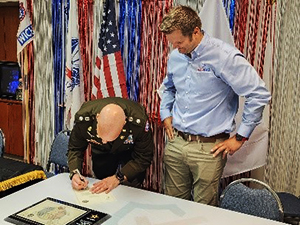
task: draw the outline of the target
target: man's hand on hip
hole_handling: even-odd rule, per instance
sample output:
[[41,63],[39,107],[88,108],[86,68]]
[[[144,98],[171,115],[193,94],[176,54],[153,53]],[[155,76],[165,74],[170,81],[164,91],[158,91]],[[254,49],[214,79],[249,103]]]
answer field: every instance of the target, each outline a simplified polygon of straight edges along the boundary
[[223,158],[225,158],[227,154],[233,155],[235,152],[239,150],[242,145],[243,145],[244,141],[237,141],[235,137],[234,136],[230,138],[220,143],[219,143],[212,148],[211,151],[213,153],[213,157],[216,157],[219,153],[223,154]]
[[172,139],[170,140],[174,139],[174,135],[172,123],[172,117],[169,117],[167,118],[163,121],[164,127],[166,131],[166,133],[169,139]]

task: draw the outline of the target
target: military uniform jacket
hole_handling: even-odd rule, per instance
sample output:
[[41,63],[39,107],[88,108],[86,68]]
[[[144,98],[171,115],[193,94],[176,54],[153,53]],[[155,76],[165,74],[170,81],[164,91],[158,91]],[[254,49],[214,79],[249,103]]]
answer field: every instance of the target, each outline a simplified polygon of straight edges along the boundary
[[[121,171],[127,178],[130,181],[136,177],[139,173],[144,172],[151,163],[153,155],[154,145],[151,129],[149,128],[148,117],[143,106],[133,101],[116,97],[100,99],[87,102],[85,102],[75,116],[75,124],[70,137],[69,144],[68,157],[69,169],[72,171],[77,168],[81,170],[85,151],[87,148],[88,144],[91,144],[92,151],[92,155],[96,155],[101,157],[101,154],[122,154],[122,152],[130,151],[131,159],[123,166]],[[126,117],[126,122],[118,138],[110,143],[102,144],[101,139],[97,137],[96,132],[97,123],[96,116],[104,106],[111,103],[119,105],[124,110]],[[93,159],[92,164],[96,163]]]

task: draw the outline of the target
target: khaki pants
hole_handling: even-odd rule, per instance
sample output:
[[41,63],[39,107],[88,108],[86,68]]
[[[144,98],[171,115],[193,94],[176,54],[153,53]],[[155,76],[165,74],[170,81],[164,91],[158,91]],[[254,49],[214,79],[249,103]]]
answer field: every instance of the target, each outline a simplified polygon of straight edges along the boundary
[[168,140],[165,150],[164,158],[165,168],[165,194],[184,199],[191,200],[193,195],[194,201],[201,203],[212,205],[217,205],[218,201],[218,195],[219,181],[222,175],[225,164],[227,159],[222,159],[222,154],[219,154],[215,159],[210,151],[214,145],[225,140],[226,139],[217,139],[217,141],[213,143],[203,143],[195,141],[191,142],[186,141],[175,135],[174,140]]

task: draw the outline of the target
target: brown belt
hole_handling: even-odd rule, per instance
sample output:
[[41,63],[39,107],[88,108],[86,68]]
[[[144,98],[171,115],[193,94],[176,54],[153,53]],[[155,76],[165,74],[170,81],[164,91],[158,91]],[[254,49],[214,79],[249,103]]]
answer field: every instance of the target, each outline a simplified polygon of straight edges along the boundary
[[199,135],[194,135],[187,133],[185,133],[174,128],[174,129],[178,136],[182,137],[185,141],[189,141],[189,142],[193,141],[208,142],[216,142],[217,139],[228,139],[230,135],[226,133],[221,133],[213,136],[207,137],[206,137]]

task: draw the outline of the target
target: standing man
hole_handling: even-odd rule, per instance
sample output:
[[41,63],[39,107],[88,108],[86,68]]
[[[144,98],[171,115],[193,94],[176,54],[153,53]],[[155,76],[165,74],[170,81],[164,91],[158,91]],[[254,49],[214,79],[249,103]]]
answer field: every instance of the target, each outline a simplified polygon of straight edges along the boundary
[[[271,97],[264,84],[253,67],[249,64],[240,51],[220,40],[211,37],[201,30],[202,24],[198,15],[191,7],[179,6],[172,9],[164,18],[160,28],[174,48],[169,57],[167,75],[164,80],[165,89],[162,98],[160,111],[168,139],[168,142],[165,149],[164,160],[166,171],[166,185],[165,194],[190,200],[192,190],[194,201],[216,206],[218,198],[218,188],[228,154],[233,155],[249,137],[256,126],[260,123],[264,107],[268,104]],[[234,119],[238,109],[238,96],[246,97],[242,121],[235,136],[229,138],[229,134],[236,128]]]
[[150,129],[146,112],[144,107],[137,103],[126,99],[115,97],[101,99],[85,102],[75,116],[75,125],[71,133],[69,142],[68,159],[69,168],[71,172],[70,177],[72,181],[72,187],[78,190],[87,188],[88,180],[77,171],[82,171],[82,165],[85,152],[89,143],[91,145],[92,157],[92,164],[94,175],[102,181],[97,182],[92,186],[91,191],[93,193],[109,192],[121,183],[132,186],[139,187],[143,182],[146,170],[151,163],[153,155],[154,146],[152,134]]

